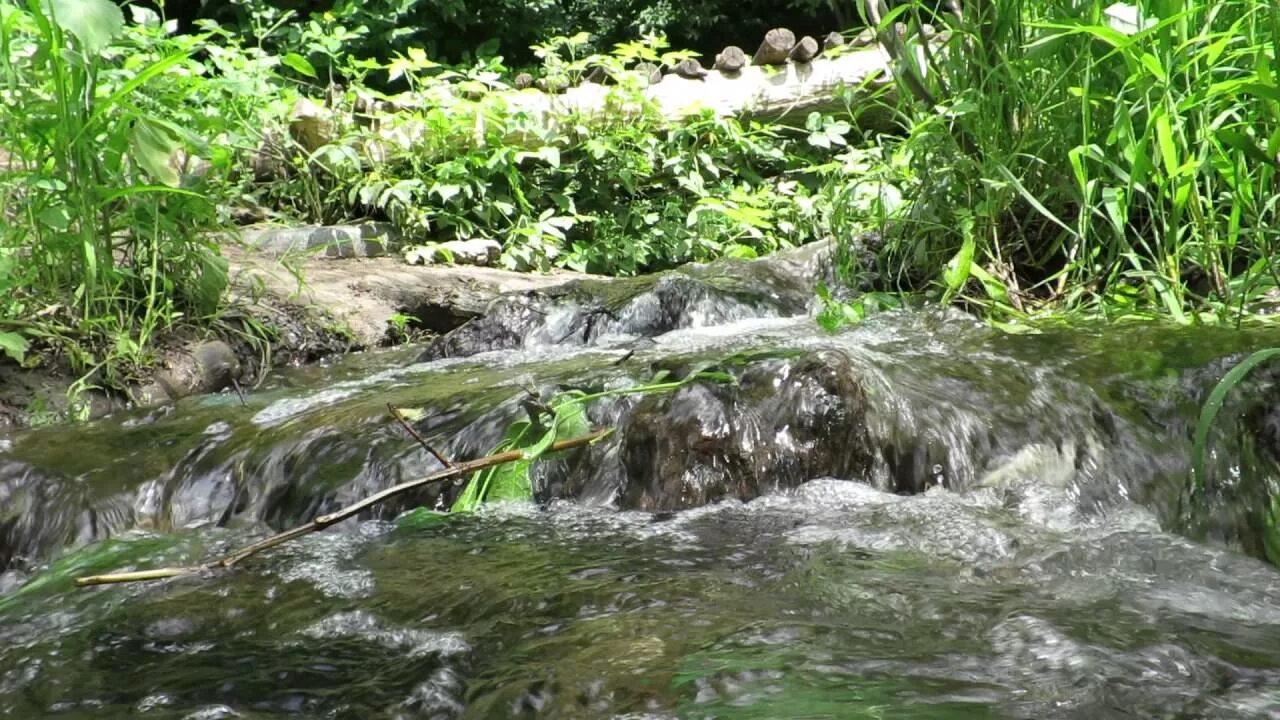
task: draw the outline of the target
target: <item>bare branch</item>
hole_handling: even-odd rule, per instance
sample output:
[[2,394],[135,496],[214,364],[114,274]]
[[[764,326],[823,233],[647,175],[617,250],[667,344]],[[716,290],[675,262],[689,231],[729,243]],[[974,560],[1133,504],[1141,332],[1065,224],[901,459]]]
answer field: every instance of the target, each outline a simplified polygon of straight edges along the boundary
[[399,409],[390,403],[387,403],[388,410],[394,419],[396,419],[405,430],[409,434],[425,449],[432,455],[446,468],[451,468],[452,464],[445,456],[436,450],[430,445],[421,436],[405,419],[401,414]]
[[[452,465],[436,473],[391,487],[332,513],[319,516],[308,523],[282,532],[202,565],[80,577],[74,581],[80,587],[95,585],[123,583],[164,579],[231,567],[262,551],[335,524],[353,516],[365,509],[397,495],[429,484],[461,476],[482,469],[525,459],[525,451],[517,449]],[[548,454],[585,446],[602,439],[613,432],[613,428],[604,428],[582,436],[556,442],[547,449]]]

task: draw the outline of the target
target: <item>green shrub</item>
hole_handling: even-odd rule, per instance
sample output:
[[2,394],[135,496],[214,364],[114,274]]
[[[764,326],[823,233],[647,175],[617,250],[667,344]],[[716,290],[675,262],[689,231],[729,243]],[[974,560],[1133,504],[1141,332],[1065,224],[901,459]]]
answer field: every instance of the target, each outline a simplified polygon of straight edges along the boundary
[[[559,117],[553,122],[531,119],[509,106],[501,67],[487,62],[467,71],[441,72],[421,54],[393,59],[387,67],[404,75],[423,109],[409,111],[398,118],[414,143],[370,156],[365,131],[354,127],[311,155],[323,208],[344,199],[351,215],[378,213],[394,221],[407,236],[422,243],[453,239],[492,238],[503,244],[503,264],[516,269],[563,267],[592,272],[629,275],[727,255],[751,257],[826,236],[830,215],[815,200],[842,177],[841,163],[832,160],[844,147],[849,124],[815,116],[809,129],[772,128],[708,114],[673,123],[642,95],[639,75],[624,69],[639,60],[665,59],[659,45],[630,42],[608,56],[586,54],[585,37],[555,38],[539,47],[549,75],[574,80],[592,66],[603,66],[622,81],[609,89],[609,109],[591,117]],[[383,134],[394,134],[397,128],[384,125]],[[297,195],[283,186],[275,191]],[[667,62],[682,54],[665,54]]]
[[[385,61],[416,46],[440,61],[456,65],[501,54],[510,66],[521,67],[536,61],[529,48],[549,38],[587,32],[594,52],[606,51],[615,44],[648,35],[665,35],[675,46],[713,55],[729,43],[753,50],[767,29],[781,24],[819,37],[829,31],[846,29],[856,21],[856,14],[825,0],[717,0],[697,4],[664,0],[412,0],[323,0],[319,2],[296,2],[288,0],[249,0],[231,3],[165,3],[169,13],[188,21],[202,16],[259,39],[279,54],[299,52],[324,73],[334,55]],[[331,35],[323,50],[317,47],[313,38]],[[339,35],[331,32],[336,26],[347,29]]]

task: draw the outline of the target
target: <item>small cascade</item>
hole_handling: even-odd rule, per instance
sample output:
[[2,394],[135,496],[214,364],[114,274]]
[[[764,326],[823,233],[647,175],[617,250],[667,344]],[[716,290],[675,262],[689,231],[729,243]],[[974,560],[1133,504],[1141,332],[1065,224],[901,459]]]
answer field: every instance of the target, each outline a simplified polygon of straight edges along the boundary
[[[1232,393],[1212,436],[1205,496],[1188,502],[1191,440],[1199,407],[1220,377],[1249,351],[1280,343],[1275,331],[1156,327],[1059,328],[1022,336],[999,333],[956,311],[893,310],[831,335],[812,322],[812,287],[825,273],[820,254],[694,267],[652,278],[584,283],[560,293],[511,296],[427,348],[351,357],[332,367],[287,372],[250,395],[189,398],[176,407],[0,437],[0,716],[173,717],[654,717],[846,715],[850,707],[924,708],[953,717],[1112,717],[1271,717],[1280,705],[1280,574],[1261,561],[1265,509],[1280,481],[1280,383],[1263,368]],[[189,566],[443,466],[390,418],[387,405],[414,409],[413,429],[448,459],[487,455],[531,403],[573,389],[596,393],[697,376],[672,392],[608,395],[586,407],[591,425],[615,431],[587,449],[539,459],[532,471],[537,502],[486,506],[476,513],[437,516],[405,510],[450,507],[463,485],[444,482],[392,499],[332,528],[280,546],[231,571],[153,584],[75,591],[71,576],[130,568]]]
[[[824,248],[811,248],[771,260],[719,262],[646,278],[585,282],[556,293],[516,294],[431,345],[416,362],[402,363],[399,355],[360,357],[328,372],[334,383],[284,383],[250,395],[243,408],[224,395],[189,400],[175,410],[106,419],[83,428],[48,428],[11,437],[0,461],[0,568],[31,568],[64,550],[135,529],[163,532],[206,526],[282,529],[403,481],[439,470],[442,466],[389,419],[387,404],[421,410],[415,430],[451,458],[488,454],[530,397],[573,388],[592,392],[647,384],[659,371],[674,379],[712,368],[729,381],[700,381],[667,394],[611,397],[593,403],[587,413],[595,426],[616,428],[612,437],[570,457],[547,459],[535,468],[539,501],[562,498],[623,510],[678,511],[728,499],[749,500],[826,476],[854,480],[897,494],[1048,484],[1070,495],[1079,513],[1104,513],[1132,502],[1150,508],[1165,522],[1259,553],[1258,507],[1276,481],[1275,382],[1264,373],[1233,395],[1232,412],[1247,419],[1215,433],[1213,501],[1194,514],[1184,504],[1193,421],[1209,388],[1242,353],[1272,341],[1265,333],[1176,328],[1062,329],[1021,337],[1001,334],[956,311],[894,311],[833,335],[820,331],[811,321],[812,289],[827,274]],[[365,518],[391,518],[412,507],[447,508],[462,486],[443,483],[370,510]]]

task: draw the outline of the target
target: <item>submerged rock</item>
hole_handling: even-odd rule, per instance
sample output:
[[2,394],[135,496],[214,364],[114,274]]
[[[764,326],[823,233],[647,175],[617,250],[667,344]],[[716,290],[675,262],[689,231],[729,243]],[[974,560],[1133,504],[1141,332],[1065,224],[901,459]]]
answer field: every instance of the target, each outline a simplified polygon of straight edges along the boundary
[[497,300],[486,313],[433,342],[420,357],[422,361],[450,357],[464,357],[487,351],[559,345],[594,346],[636,337],[652,337],[678,329],[714,326],[748,318],[791,317],[806,314],[814,301],[814,286],[830,274],[830,246],[820,243],[753,262],[727,258],[707,265],[693,265],[654,275],[621,279],[588,278],[554,288],[511,294]]
[[601,413],[600,422],[618,428],[614,436],[594,447],[566,476],[563,486],[549,487],[545,495],[576,497],[638,510],[667,511],[695,507],[725,499],[747,500],[827,474],[842,477],[861,477],[871,465],[872,449],[865,419],[865,398],[847,358],[834,353],[821,352],[799,357],[760,357],[733,369],[734,383],[700,382],[670,394],[648,396]]

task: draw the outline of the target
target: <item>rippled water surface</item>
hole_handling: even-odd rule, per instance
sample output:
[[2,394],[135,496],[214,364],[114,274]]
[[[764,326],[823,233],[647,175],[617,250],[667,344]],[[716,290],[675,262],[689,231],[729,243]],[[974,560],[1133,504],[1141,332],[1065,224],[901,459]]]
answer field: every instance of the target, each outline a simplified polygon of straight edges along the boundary
[[[7,716],[211,718],[623,717],[738,718],[1252,718],[1280,716],[1280,576],[1258,561],[1163,534],[1150,516],[1132,507],[1086,519],[1066,509],[1071,501],[1028,480],[1016,488],[902,497],[843,480],[816,480],[788,493],[665,515],[610,512],[558,502],[544,509],[510,506],[445,521],[366,522],[349,533],[316,534],[230,573],[154,586],[50,591],[37,603],[14,600],[0,612],[0,712]],[[159,538],[133,537],[112,545],[113,556],[147,564],[189,562],[232,539],[227,531],[212,530]]]
[[[29,432],[0,446],[0,625],[0,717],[121,718],[1000,718],[1280,718],[1280,572],[1249,554],[1254,508],[1245,489],[1274,482],[1273,465],[1226,425],[1210,463],[1220,478],[1208,516],[1180,522],[1191,421],[1206,390],[1240,354],[1272,340],[1265,336],[1145,330],[1121,337],[1071,331],[1026,338],[1000,336],[969,323],[890,316],[837,336],[821,335],[807,319],[760,318],[575,349],[549,345],[414,365],[408,353],[351,361],[281,376],[239,404],[232,395],[190,400],[173,412],[139,413],[86,427]],[[571,462],[546,472],[541,504],[492,506],[475,515],[441,516],[409,509],[441,498],[415,496],[259,555],[233,570],[160,583],[75,589],[70,578],[81,574],[198,563],[439,465],[385,416],[386,402],[428,409],[418,429],[457,459],[482,455],[513,416],[524,384],[603,385],[641,381],[660,367],[700,367],[711,359],[734,375],[737,386],[701,388],[653,403],[615,401],[592,411],[594,424],[618,424],[620,440],[583,457],[591,472],[576,486]],[[733,486],[743,494],[708,492],[744,456],[789,474],[786,482]],[[858,469],[842,479],[801,474],[824,464]],[[697,457],[671,478],[658,466],[684,453]],[[822,427],[847,428],[850,437],[804,437]],[[680,479],[683,497],[653,495]],[[1241,397],[1256,399],[1272,387],[1267,380]],[[654,483],[634,497],[625,483]]]

